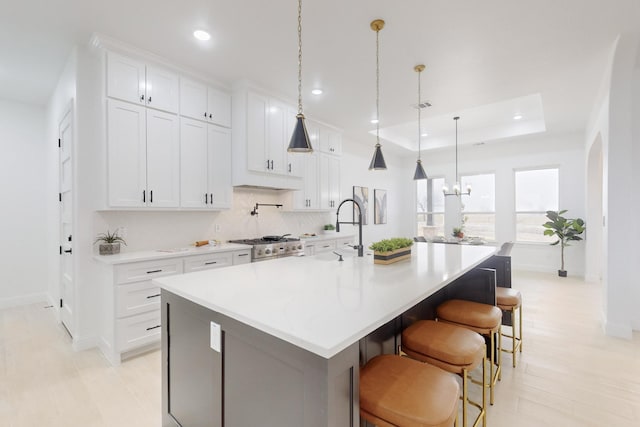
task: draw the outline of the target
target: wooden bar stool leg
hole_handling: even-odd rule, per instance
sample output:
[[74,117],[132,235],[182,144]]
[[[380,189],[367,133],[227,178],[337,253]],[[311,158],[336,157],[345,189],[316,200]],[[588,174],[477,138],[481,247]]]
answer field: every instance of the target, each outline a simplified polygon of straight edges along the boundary
[[495,349],[495,335],[492,331],[490,334],[490,376],[489,380],[490,394],[490,404],[493,405],[494,403],[494,371]]
[[462,382],[462,387],[463,391],[462,396],[463,405],[462,406],[462,422],[464,427],[468,426],[467,425],[467,413],[468,391],[468,374],[467,369],[463,369]]
[[520,305],[519,312],[519,338],[520,342],[519,347],[519,351],[522,352],[523,340],[523,330],[522,323],[523,315],[522,311],[523,309],[522,305]]
[[487,416],[486,393],[486,354],[482,362],[482,385],[483,383],[482,390],[482,407],[484,412],[483,417],[483,427],[486,427],[487,422],[486,421]]
[[[500,382],[502,373],[501,369],[502,359],[502,351],[498,351],[497,365],[497,369],[498,379]],[[500,325],[497,333],[498,339],[498,349],[502,349],[502,334],[501,327]]]

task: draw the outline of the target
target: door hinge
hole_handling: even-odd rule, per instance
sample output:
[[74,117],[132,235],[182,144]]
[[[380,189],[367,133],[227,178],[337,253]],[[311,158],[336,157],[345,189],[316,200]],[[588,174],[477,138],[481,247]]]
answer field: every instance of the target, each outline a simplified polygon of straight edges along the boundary
[[58,148],[62,147],[61,146],[61,140],[59,137],[58,142]]
[[62,202],[62,195],[63,194],[59,193],[59,202]]
[[60,302],[60,308],[64,307],[63,306],[63,300],[61,297]]
[[62,255],[62,247],[60,244],[59,249],[59,254]]

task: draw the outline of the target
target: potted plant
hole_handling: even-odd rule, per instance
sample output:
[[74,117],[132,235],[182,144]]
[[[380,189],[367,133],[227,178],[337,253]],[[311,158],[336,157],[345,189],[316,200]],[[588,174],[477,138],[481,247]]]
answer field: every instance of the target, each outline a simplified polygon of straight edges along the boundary
[[323,229],[325,234],[334,233],[335,231],[335,225],[333,224],[327,224],[323,226]]
[[564,249],[566,246],[570,246],[569,242],[582,240],[581,234],[585,231],[586,227],[584,221],[580,218],[572,219],[568,219],[562,216],[568,210],[562,210],[560,211],[546,211],[546,217],[550,220],[543,224],[545,228],[544,235],[551,236],[555,235],[558,240],[550,244],[552,245],[556,245],[560,244],[561,250],[561,268],[558,272],[559,277],[567,277],[567,272],[564,263]]
[[93,244],[100,242],[99,249],[99,255],[109,255],[118,254],[120,251],[120,243],[126,244],[125,240],[120,236],[118,234],[118,229],[111,233],[108,229],[106,233],[99,233]]
[[454,227],[452,232],[452,236],[457,238],[460,239],[464,238],[464,231],[463,227]]
[[369,248],[374,251],[374,264],[391,264],[411,257],[411,247],[413,244],[413,240],[406,238],[392,238],[390,239],[384,239],[370,245]]

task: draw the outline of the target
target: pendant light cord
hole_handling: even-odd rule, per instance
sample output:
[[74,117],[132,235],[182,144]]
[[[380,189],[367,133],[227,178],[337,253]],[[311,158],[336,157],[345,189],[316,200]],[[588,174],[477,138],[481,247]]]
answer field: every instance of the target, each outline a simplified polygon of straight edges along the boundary
[[379,133],[379,30],[376,30],[376,140],[378,145],[380,144]]
[[418,151],[418,161],[422,160],[421,159],[421,95],[420,97],[421,91],[421,71],[418,71],[418,142],[419,146]]
[[298,114],[303,114],[302,103],[302,27],[301,23],[302,19],[302,0],[298,0],[298,29],[297,27],[298,35]]

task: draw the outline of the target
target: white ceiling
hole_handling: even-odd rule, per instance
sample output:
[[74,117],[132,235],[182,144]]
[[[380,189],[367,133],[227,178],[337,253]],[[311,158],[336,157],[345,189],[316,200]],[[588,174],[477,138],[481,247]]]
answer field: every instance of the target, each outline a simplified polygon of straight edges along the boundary
[[[416,127],[416,74],[412,67],[421,62],[428,67],[422,74],[423,98],[434,105],[423,111],[425,122],[441,123],[440,142],[434,142],[434,147],[453,135],[452,116],[465,114],[467,136],[474,134],[469,113],[531,96],[540,98],[546,132],[583,131],[597,94],[615,38],[620,32],[637,32],[640,19],[640,0],[404,0],[398,3],[385,0],[303,0],[303,100],[306,114],[344,129],[347,138],[373,144],[370,119],[375,115],[375,33],[368,27],[371,20],[382,17],[387,25],[380,33],[380,129],[397,126]],[[286,97],[296,100],[297,46],[297,0],[105,0],[0,0],[0,98],[16,99],[29,103],[46,104],[73,44],[88,43],[92,33],[97,32],[148,51],[230,86],[233,82],[244,78]],[[191,34],[196,27],[209,30],[213,39],[206,43],[196,41]],[[319,85],[326,92],[320,97],[310,95],[310,90]],[[490,126],[501,121],[495,117]],[[429,136],[423,142],[429,147]]]

